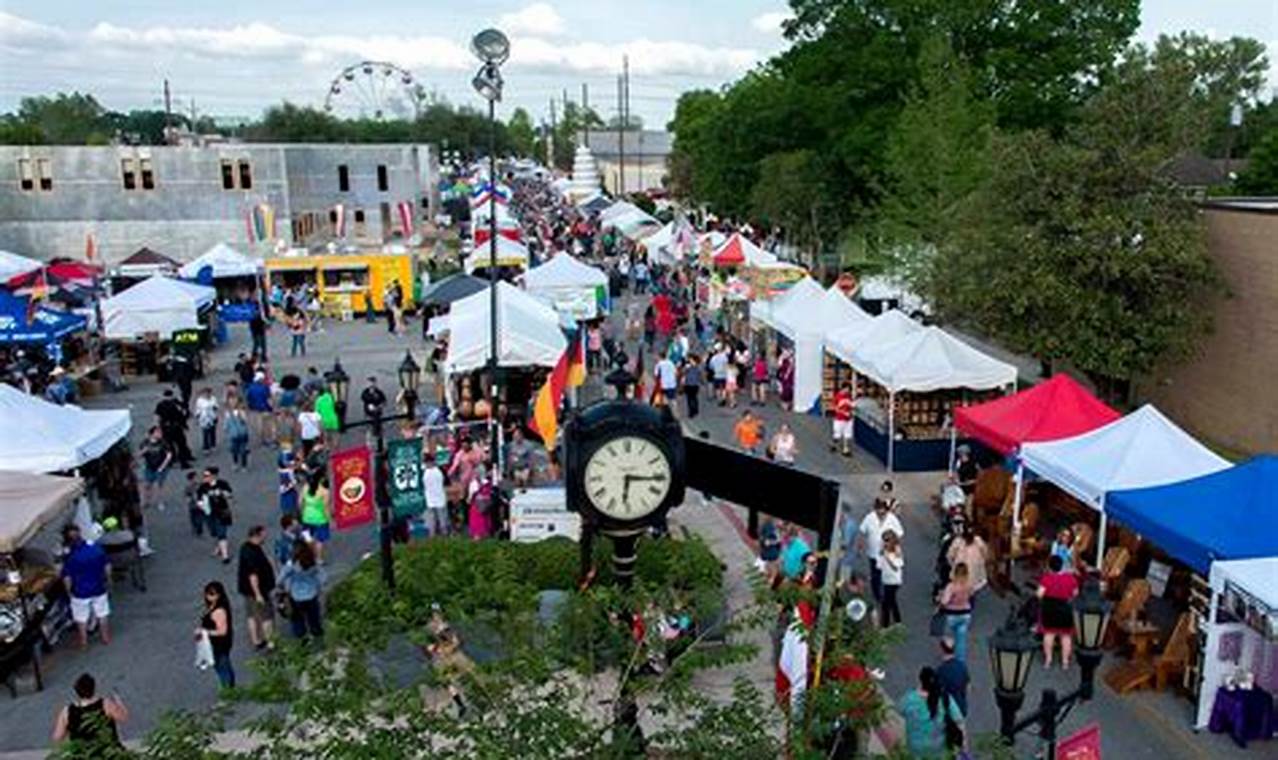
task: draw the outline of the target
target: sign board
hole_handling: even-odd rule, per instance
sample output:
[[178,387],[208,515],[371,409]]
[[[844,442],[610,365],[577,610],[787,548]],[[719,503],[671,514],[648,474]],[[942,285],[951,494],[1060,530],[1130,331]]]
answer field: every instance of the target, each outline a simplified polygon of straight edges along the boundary
[[372,476],[371,453],[368,446],[360,446],[332,453],[330,462],[331,471],[331,519],[336,530],[346,530],[373,522],[375,518],[374,493]]
[[1070,736],[1057,741],[1056,756],[1057,760],[1101,760],[1101,736],[1099,724],[1093,723]]
[[419,516],[426,508],[423,482],[422,439],[418,438],[394,440],[387,443],[387,459],[389,476],[387,486],[394,514],[398,519]]
[[581,529],[581,516],[566,509],[566,492],[564,488],[537,488],[518,491],[512,496],[510,506],[510,533],[512,541],[525,542],[534,542],[563,535],[575,541],[579,540]]
[[173,351],[190,357],[199,353],[203,332],[201,328],[192,328],[172,331],[170,340]]

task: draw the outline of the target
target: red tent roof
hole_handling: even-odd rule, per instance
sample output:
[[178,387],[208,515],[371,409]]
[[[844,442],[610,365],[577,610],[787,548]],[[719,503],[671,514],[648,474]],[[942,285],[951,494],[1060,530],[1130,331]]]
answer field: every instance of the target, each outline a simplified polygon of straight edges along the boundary
[[742,244],[742,238],[739,232],[731,236],[715,254],[712,261],[715,266],[737,266],[745,263],[746,259]]
[[1045,382],[1016,394],[976,405],[960,407],[955,410],[955,423],[959,431],[973,437],[1003,454],[1012,453],[1023,443],[1056,440],[1082,434],[1118,419],[1121,415],[1096,397],[1068,375],[1058,374]]

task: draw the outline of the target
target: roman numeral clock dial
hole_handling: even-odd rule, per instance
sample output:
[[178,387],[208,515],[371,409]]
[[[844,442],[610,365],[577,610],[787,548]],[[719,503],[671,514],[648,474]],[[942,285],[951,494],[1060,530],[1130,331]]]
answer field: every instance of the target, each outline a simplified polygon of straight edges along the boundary
[[648,439],[637,436],[619,436],[600,445],[591,453],[585,467],[584,482],[586,496],[600,513],[617,520],[628,521],[640,519],[658,510],[670,491],[672,478],[671,463],[661,448]]

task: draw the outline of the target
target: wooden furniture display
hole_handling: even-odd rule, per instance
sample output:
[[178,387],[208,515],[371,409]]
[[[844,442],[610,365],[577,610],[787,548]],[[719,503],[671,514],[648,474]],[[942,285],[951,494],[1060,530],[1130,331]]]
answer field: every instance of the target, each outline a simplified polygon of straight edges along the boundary
[[1107,549],[1100,570],[1100,579],[1105,595],[1111,598],[1115,598],[1122,593],[1124,575],[1131,556],[1126,547],[1120,546],[1112,546]]
[[1130,582],[1127,586],[1111,617],[1111,622],[1108,628],[1106,646],[1111,647],[1116,646],[1120,637],[1125,635],[1129,631],[1137,627],[1139,615],[1150,597],[1151,591],[1148,581],[1141,579],[1137,579]]
[[1179,615],[1177,622],[1162,652],[1154,658],[1153,665],[1155,672],[1155,689],[1161,691],[1165,689],[1173,676],[1183,677],[1190,663],[1193,650],[1192,641],[1196,634],[1195,618],[1193,612],[1186,612]]

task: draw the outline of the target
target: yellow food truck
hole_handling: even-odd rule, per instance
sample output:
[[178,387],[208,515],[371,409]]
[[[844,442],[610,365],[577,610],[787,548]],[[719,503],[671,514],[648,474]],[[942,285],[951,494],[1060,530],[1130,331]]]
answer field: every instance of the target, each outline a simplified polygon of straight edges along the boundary
[[398,280],[403,291],[406,309],[411,309],[414,304],[416,271],[416,256],[411,253],[369,253],[348,254],[316,254],[272,257],[265,260],[268,293],[277,283],[286,289],[303,283],[316,285],[325,313],[332,315],[363,313],[367,310],[370,296],[375,312],[383,309],[383,294],[390,283]]

